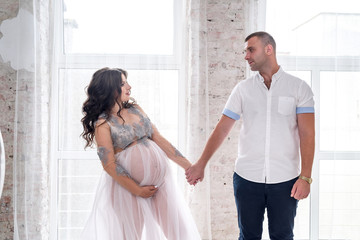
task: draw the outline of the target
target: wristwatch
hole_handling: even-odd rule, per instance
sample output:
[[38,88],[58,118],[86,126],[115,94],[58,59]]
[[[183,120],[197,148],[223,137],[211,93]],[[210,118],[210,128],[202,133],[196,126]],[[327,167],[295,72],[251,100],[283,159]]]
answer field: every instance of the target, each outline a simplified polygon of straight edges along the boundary
[[312,178],[310,178],[312,177],[308,178],[304,176],[300,175],[299,178],[299,179],[303,179],[304,180],[310,184],[312,183]]

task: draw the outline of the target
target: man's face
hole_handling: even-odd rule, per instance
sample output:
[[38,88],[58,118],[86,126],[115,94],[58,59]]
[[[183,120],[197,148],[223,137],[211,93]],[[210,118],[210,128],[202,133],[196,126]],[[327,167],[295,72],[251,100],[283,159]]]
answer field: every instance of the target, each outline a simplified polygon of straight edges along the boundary
[[258,37],[251,37],[245,44],[244,50],[246,54],[245,59],[248,63],[252,71],[260,71],[263,67],[267,59],[266,51],[266,47]]

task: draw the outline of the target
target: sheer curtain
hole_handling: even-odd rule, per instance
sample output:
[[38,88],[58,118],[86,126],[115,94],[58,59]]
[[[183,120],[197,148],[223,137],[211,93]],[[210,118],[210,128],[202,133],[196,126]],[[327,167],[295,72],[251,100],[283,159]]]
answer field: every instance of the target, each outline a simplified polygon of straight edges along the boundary
[[3,60],[11,62],[11,67],[17,71],[16,98],[15,108],[14,151],[13,173],[14,179],[14,194],[13,198],[14,210],[14,239],[49,239],[49,233],[49,152],[48,148],[49,142],[49,93],[51,64],[50,59],[50,35],[51,9],[48,2],[33,0],[19,0],[19,12],[16,17],[3,23],[2,30],[6,48],[1,48]]
[[297,239],[360,239],[360,212],[358,202],[360,191],[360,175],[358,170],[360,166],[360,110],[359,106],[360,76],[360,29],[356,26],[360,25],[360,5],[358,1],[345,0],[341,1],[281,1],[267,0],[266,11],[266,30],[273,34],[278,46],[277,50],[279,61],[285,70],[289,71],[307,81],[312,88],[315,95],[316,106],[316,154],[313,171],[314,182],[312,188],[310,199],[300,202],[298,212],[295,235]]

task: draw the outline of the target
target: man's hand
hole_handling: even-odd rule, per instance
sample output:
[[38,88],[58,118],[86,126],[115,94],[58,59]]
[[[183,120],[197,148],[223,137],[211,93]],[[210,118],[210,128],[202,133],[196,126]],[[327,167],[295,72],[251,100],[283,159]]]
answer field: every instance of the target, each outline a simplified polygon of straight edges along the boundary
[[196,185],[198,181],[202,181],[204,177],[204,170],[205,166],[204,166],[197,161],[197,162],[190,167],[185,171],[185,173],[187,180],[190,185]]
[[293,197],[298,200],[301,200],[307,198],[310,192],[310,184],[304,180],[300,179],[298,179],[295,183],[291,191],[291,197]]
[[223,114],[222,116],[211,134],[199,159],[195,164],[188,168],[185,172],[187,180],[190,185],[195,185],[198,181],[202,181],[204,177],[204,170],[207,163],[215,152],[220,146],[234,125],[236,120],[233,119]]

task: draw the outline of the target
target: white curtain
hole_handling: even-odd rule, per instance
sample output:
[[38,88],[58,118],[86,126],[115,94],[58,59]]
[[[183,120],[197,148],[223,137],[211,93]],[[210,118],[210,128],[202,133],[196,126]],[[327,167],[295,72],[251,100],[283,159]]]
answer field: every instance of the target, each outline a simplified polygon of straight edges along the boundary
[[50,34],[51,10],[47,1],[27,0],[19,0],[19,12],[16,17],[3,22],[2,27],[3,43],[0,49],[1,55],[5,62],[10,62],[12,68],[17,71],[16,97],[15,109],[14,152],[13,173],[14,179],[13,188],[14,194],[13,198],[14,214],[14,239],[49,239],[49,201],[50,197],[49,188],[49,101],[50,72],[51,68],[50,62],[51,48],[49,34]]

